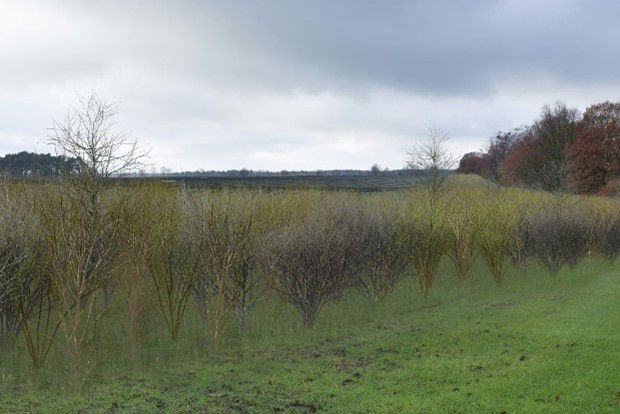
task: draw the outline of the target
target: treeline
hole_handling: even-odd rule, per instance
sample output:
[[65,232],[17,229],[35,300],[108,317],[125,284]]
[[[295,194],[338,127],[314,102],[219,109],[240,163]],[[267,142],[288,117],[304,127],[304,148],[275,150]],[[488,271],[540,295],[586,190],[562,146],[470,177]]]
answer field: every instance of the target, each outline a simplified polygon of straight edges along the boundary
[[30,153],[30,152],[23,151],[15,154],[6,154],[4,157],[0,157],[0,175],[14,177],[47,177],[56,176],[79,171],[79,163],[77,159],[64,156],[56,156],[49,154]]
[[620,103],[604,102],[589,106],[582,115],[574,108],[570,108],[561,103],[544,107],[539,117],[529,126],[503,133],[498,133],[491,141],[488,151],[484,153],[476,152],[465,154],[460,161],[458,170],[463,173],[473,173],[506,185],[526,186],[551,191],[571,191],[583,194],[620,194]]

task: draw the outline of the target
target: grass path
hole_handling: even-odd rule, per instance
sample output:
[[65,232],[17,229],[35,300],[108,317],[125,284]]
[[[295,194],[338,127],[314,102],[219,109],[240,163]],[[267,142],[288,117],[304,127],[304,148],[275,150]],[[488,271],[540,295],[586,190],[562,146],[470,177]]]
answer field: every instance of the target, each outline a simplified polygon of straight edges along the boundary
[[483,413],[589,413],[620,412],[620,273],[617,268],[594,273],[587,267],[539,289],[501,290],[486,298],[462,299],[401,314],[389,320],[352,327],[349,332],[300,345],[254,350],[240,360],[230,356],[167,367],[150,373],[120,376],[92,386],[82,395],[41,389],[29,392],[20,387],[0,393],[0,412],[309,412],[375,413],[379,412],[432,413],[462,412]]

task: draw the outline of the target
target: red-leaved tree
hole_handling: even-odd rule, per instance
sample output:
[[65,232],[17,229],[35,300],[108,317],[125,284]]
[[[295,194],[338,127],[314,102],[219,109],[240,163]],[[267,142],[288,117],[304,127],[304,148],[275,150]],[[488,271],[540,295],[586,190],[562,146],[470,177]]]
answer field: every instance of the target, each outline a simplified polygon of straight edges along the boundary
[[463,155],[459,163],[458,172],[464,174],[474,174],[481,175],[485,168],[485,162],[486,162],[484,154],[477,152],[471,152]]
[[540,163],[539,156],[539,146],[535,136],[526,130],[514,143],[501,166],[500,171],[501,183],[505,185],[521,185],[530,186],[534,185],[536,181],[536,177],[535,173],[537,164]]
[[578,139],[566,148],[566,187],[580,193],[595,193],[620,176],[620,103],[612,103],[607,101],[589,107],[584,114],[581,124],[581,133]]

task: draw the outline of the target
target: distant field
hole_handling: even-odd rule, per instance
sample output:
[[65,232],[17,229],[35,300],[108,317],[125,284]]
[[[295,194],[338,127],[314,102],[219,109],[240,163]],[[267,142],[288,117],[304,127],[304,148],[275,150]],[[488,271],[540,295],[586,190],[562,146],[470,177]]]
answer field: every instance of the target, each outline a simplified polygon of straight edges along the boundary
[[266,188],[281,189],[286,188],[297,189],[310,188],[333,189],[346,189],[362,191],[377,191],[406,189],[418,183],[420,178],[408,176],[329,176],[287,176],[265,177],[187,177],[151,178],[157,180],[175,182],[181,182],[193,186],[199,186],[207,188]]

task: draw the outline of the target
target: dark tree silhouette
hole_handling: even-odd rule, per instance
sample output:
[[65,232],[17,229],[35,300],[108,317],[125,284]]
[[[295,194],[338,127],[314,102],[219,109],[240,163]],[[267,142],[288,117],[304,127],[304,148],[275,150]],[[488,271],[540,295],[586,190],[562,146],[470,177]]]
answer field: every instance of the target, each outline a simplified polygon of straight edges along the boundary
[[464,154],[459,162],[459,166],[457,172],[465,174],[476,174],[481,175],[485,169],[485,164],[486,160],[484,154],[479,152],[472,152]]
[[68,173],[77,172],[79,169],[79,163],[77,159],[65,156],[54,156],[50,154],[40,154],[23,151],[15,154],[7,154],[3,157],[0,157],[0,175],[15,177],[45,177],[62,175]]

